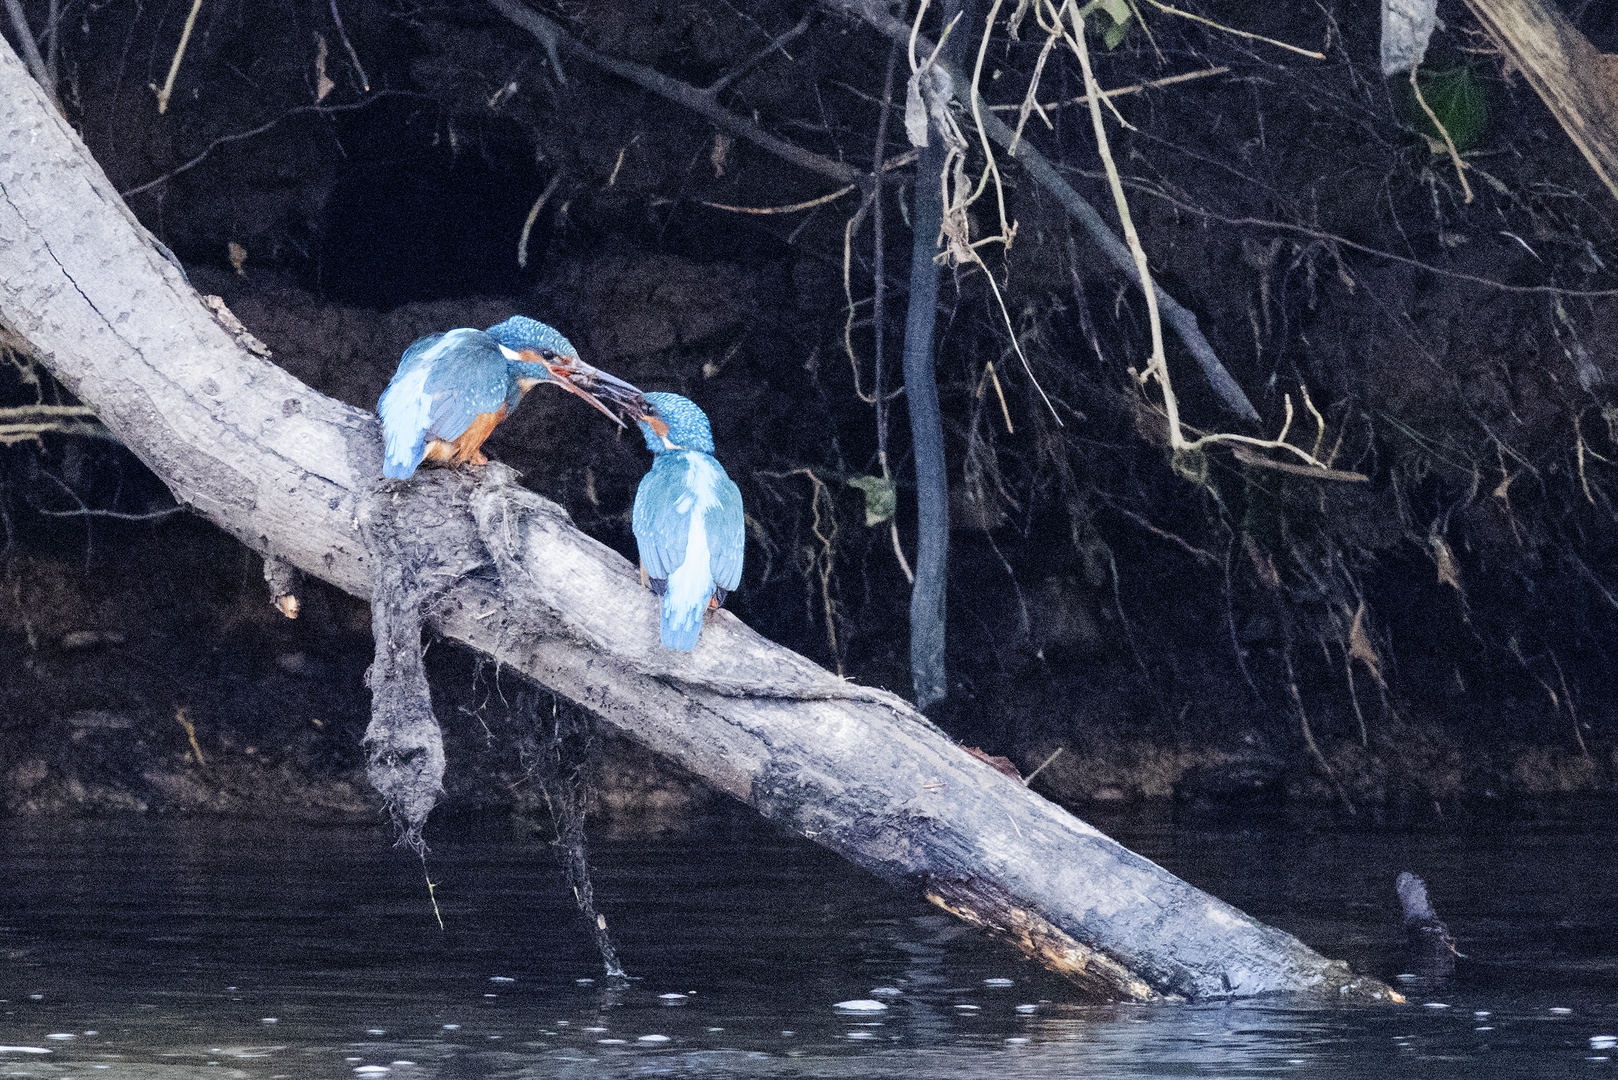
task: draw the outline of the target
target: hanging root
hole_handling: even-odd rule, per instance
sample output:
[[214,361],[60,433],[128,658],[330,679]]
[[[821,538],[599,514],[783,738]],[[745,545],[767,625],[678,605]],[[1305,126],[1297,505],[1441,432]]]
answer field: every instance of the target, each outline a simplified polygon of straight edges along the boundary
[[445,761],[441,729],[434,714],[424,666],[421,634],[424,604],[450,580],[432,546],[430,531],[399,524],[400,503],[392,485],[371,494],[362,511],[362,529],[375,560],[372,587],[372,621],[375,655],[365,680],[372,693],[372,717],[364,736],[368,780],[382,796],[399,834],[398,842],[420,853],[426,850],[421,831],[442,789]]
[[[542,737],[541,762],[537,777],[556,832],[555,845],[565,878],[602,959],[606,976],[614,981],[627,978],[609,934],[606,920],[595,905],[584,826],[589,800],[589,789],[585,771],[593,740],[589,737],[588,718],[570,707],[564,711],[553,695],[549,737]],[[545,725],[534,705],[527,705],[535,730],[542,731]],[[569,738],[581,729],[586,737],[582,740]],[[569,751],[570,741],[578,748]]]

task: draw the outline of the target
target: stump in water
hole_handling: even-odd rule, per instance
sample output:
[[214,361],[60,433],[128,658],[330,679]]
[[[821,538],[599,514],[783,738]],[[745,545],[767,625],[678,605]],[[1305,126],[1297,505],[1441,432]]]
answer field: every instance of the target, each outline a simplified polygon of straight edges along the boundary
[[1431,906],[1423,879],[1405,870],[1398,875],[1395,888],[1402,908],[1408,946],[1415,973],[1434,978],[1442,978],[1453,975],[1458,952],[1448,929]]

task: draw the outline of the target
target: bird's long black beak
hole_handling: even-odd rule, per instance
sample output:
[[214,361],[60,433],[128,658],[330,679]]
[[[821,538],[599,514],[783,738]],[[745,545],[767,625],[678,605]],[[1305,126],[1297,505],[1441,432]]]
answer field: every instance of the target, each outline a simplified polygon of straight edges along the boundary
[[[582,397],[622,427],[627,427],[625,418],[636,419],[646,411],[646,405],[642,391],[625,381],[572,357],[566,357],[546,362],[546,367],[563,388]],[[614,412],[613,406],[622,411],[623,417]]]

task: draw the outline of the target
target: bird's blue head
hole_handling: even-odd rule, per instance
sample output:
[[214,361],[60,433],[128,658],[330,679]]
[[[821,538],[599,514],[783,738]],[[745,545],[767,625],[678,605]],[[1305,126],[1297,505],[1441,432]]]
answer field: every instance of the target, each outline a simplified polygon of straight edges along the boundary
[[715,451],[709,420],[702,409],[685,397],[669,393],[654,392],[645,394],[646,411],[638,420],[649,450],[655,455],[674,449],[694,450],[709,454]]
[[513,352],[533,351],[546,359],[561,357],[577,357],[577,351],[570,341],[557,330],[546,324],[524,316],[514,316],[487,329],[487,333]]

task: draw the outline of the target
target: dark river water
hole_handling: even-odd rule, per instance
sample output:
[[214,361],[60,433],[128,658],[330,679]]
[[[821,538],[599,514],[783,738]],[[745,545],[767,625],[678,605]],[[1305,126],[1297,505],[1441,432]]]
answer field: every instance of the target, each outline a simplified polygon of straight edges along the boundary
[[[1299,828],[1241,831],[1187,830],[1147,814],[1095,821],[1121,840],[1200,886],[1405,990],[1407,1006],[1315,1008],[1293,1001],[1144,1006],[1083,1005],[1060,980],[807,844],[743,822],[699,835],[597,844],[596,890],[632,982],[609,987],[546,847],[489,834],[440,836],[428,862],[445,928],[437,926],[420,863],[376,829],[321,829],[213,821],[0,822],[0,1077],[140,1078],[825,1077],[1065,1077],[1310,1076],[1444,1078],[1618,1076],[1618,818],[1609,806],[1583,804],[1432,834],[1349,833]],[[1405,978],[1393,878],[1403,868],[1422,874],[1467,958],[1446,982]],[[886,1008],[838,1009],[859,1000]]]

